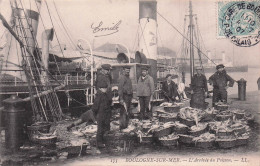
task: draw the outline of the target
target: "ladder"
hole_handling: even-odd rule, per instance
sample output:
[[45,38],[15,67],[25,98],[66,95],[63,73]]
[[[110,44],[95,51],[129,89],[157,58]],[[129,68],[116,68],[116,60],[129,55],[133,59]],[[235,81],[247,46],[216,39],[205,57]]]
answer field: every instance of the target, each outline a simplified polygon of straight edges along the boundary
[[[11,6],[14,14],[13,15],[15,23],[15,27],[13,27],[14,32],[15,31],[20,42],[21,55],[23,60],[22,65],[23,69],[25,73],[28,84],[30,100],[31,100],[31,105],[33,112],[33,119],[36,123],[36,121],[57,121],[61,120],[63,115],[59,102],[57,95],[49,81],[48,76],[43,78],[43,72],[49,73],[42,64],[41,61],[41,54],[39,50],[38,44],[31,25],[32,21],[28,18],[25,10],[22,6],[18,7],[16,0]],[[49,93],[43,93],[47,91]]]

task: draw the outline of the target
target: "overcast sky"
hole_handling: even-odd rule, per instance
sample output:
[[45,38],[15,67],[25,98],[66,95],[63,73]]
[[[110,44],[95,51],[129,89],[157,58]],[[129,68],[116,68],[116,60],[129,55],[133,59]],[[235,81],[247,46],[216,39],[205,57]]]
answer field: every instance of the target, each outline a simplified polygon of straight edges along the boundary
[[[81,38],[88,40],[96,47],[107,42],[114,43],[122,43],[132,50],[133,48],[138,27],[139,7],[139,0],[55,0],[56,5],[61,18],[68,29],[74,42]],[[217,18],[217,4],[212,0],[194,0],[193,3],[194,13],[197,14],[198,24],[206,49],[210,51],[214,54],[220,55],[222,51],[225,51],[227,56],[232,57],[234,51],[235,63],[251,64],[254,65],[260,64],[260,44],[247,48],[235,46],[227,39],[217,39],[216,32],[217,26],[216,22]],[[157,11],[173,24],[179,31],[183,32],[184,22],[184,16],[188,14],[188,6],[189,4],[187,0],[158,0]],[[158,28],[158,32],[161,38],[158,38],[159,46],[164,46],[168,47],[176,52],[181,48],[182,36],[175,30],[164,20],[157,14]],[[51,13],[57,35],[61,43],[70,47],[69,41],[61,27],[57,13],[54,6],[53,0],[46,0]],[[98,37],[94,37],[105,33],[93,33],[92,25],[97,26],[102,21],[103,23],[102,27],[110,27],[119,22],[118,32],[107,36]],[[45,1],[42,3],[41,14],[45,27],[48,28],[52,27]],[[10,14],[9,1],[7,0],[0,0],[0,5],[1,13],[8,19]],[[38,33],[38,39],[39,39],[44,28],[43,27],[42,21],[40,21]],[[23,4],[35,3],[35,0],[22,0]],[[0,25],[0,34],[1,36],[4,30],[2,25]],[[57,45],[57,40],[54,38],[53,45]]]

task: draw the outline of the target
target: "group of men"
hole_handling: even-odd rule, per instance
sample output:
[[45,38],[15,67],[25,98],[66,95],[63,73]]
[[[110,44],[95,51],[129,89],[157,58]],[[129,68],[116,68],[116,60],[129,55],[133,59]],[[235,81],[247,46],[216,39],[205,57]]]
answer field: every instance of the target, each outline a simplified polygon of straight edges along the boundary
[[[103,64],[101,71],[97,74],[95,87],[97,91],[95,99],[92,107],[92,111],[88,111],[81,116],[81,120],[77,121],[78,124],[84,121],[92,121],[98,123],[97,134],[96,138],[97,140],[97,147],[101,148],[105,147],[103,135],[110,130],[110,120],[112,112],[112,86],[111,88],[112,78],[110,74],[111,65],[107,64]],[[154,85],[154,81],[152,77],[148,74],[148,68],[145,66],[141,68],[141,75],[138,80],[137,85],[136,91],[138,100],[140,105],[140,119],[145,119],[152,118],[151,103],[155,89]],[[126,65],[123,70],[119,78],[118,93],[119,97],[119,101],[121,105],[120,114],[120,118],[123,118],[124,123],[120,125],[120,130],[127,127],[129,118],[133,118],[133,114],[130,109],[131,103],[133,96],[133,91],[132,82],[130,77],[130,73],[131,67]],[[217,71],[209,78],[209,82],[213,87],[213,99],[212,103],[215,107],[215,103],[221,100],[221,101],[226,102],[227,100],[227,90],[228,86],[233,87],[234,81],[226,72],[223,65],[217,65],[216,67]],[[198,67],[194,76],[191,81],[191,107],[199,108],[203,109],[206,107],[205,102],[205,97],[208,93],[207,81],[206,77],[202,73],[202,68]],[[172,79],[172,75],[168,74],[165,81],[162,84],[162,91],[164,98],[166,102],[172,102],[176,101],[176,97],[182,98],[178,92],[178,87]],[[67,128],[70,129],[77,124],[73,124]]]
[[[209,84],[213,86],[212,106],[215,107],[215,104],[220,101],[224,103],[228,102],[227,101],[227,91],[228,87],[232,87],[234,83],[234,79],[233,79],[226,73],[225,66],[222,64],[216,66],[216,70],[217,70],[213,75],[209,77]],[[190,106],[196,108],[205,109],[206,106],[205,101],[205,96],[208,96],[209,92],[208,91],[207,81],[206,76],[202,74],[202,68],[197,66],[196,71],[197,73],[192,77],[191,84],[191,99]]]
[[[96,135],[97,143],[97,147],[101,148],[105,147],[104,140],[104,134],[110,130],[110,120],[112,112],[111,105],[112,107],[112,92],[111,81],[112,81],[110,73],[111,65],[107,64],[103,64],[100,73],[97,74],[96,83],[96,87],[97,93],[92,108],[93,113],[97,120],[98,127],[97,130],[97,137]],[[122,129],[127,127],[129,118],[133,118],[133,114],[130,109],[131,103],[133,96],[133,91],[132,82],[130,76],[130,70],[131,70],[130,66],[125,66],[119,78],[118,93],[119,97],[119,101],[121,105],[120,114],[120,118],[125,117],[124,121],[124,125],[119,124],[121,129]],[[140,118],[142,119],[151,118],[150,103],[155,89],[154,84],[153,78],[148,74],[148,67],[141,67],[141,75],[138,80],[137,89],[137,95],[140,105]]]

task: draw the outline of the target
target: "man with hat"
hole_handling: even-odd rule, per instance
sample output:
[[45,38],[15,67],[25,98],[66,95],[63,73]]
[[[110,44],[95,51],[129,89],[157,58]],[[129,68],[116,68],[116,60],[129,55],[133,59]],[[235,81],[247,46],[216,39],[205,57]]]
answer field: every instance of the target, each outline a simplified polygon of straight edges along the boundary
[[172,82],[172,76],[171,74],[167,74],[166,77],[166,82],[165,80],[162,84],[162,91],[166,102],[174,102],[176,97],[178,94],[177,90],[177,86],[173,80]]
[[146,114],[150,114],[150,119],[152,116],[151,110],[149,110],[149,106],[151,99],[152,101],[154,91],[155,89],[154,85],[154,81],[152,77],[148,74],[148,68],[145,66],[144,65],[141,69],[141,73],[142,71],[140,78],[138,79],[137,88],[137,95],[139,99],[140,107],[140,117],[141,119],[148,118]]
[[[123,124],[120,124],[120,129],[122,129],[127,128],[129,119],[130,116],[131,119],[133,116],[133,115],[130,109],[132,99],[133,95],[132,80],[131,82],[130,75],[130,71],[131,67],[129,66],[124,66],[123,68],[123,72],[119,77],[118,93],[119,97],[120,104],[122,105],[121,108],[120,115],[120,119],[123,119]],[[124,107],[124,103],[126,107],[125,109]],[[127,114],[126,111],[128,112],[128,115]]]
[[220,64],[216,66],[217,71],[209,78],[209,81],[210,85],[213,85],[213,94],[212,103],[213,107],[215,107],[215,103],[221,101],[225,103],[227,102],[227,91],[228,87],[232,87],[234,83],[234,81],[226,72],[224,68],[225,66],[222,64]]
[[96,134],[97,146],[99,148],[104,148],[105,146],[103,137],[106,131],[110,130],[110,124],[111,110],[110,106],[111,108],[112,99],[107,92],[108,92],[108,83],[105,81],[101,82],[99,82],[97,91],[96,95],[92,108],[93,111],[95,116],[96,116],[98,126],[97,129],[97,136]]
[[[100,125],[100,131],[98,135],[99,135],[99,138],[96,139],[102,140],[100,135],[102,135],[106,132],[110,130],[110,120],[112,112],[111,108],[112,102],[112,85],[111,87],[112,79],[110,73],[110,71],[112,68],[110,64],[103,64],[102,66],[101,64],[101,69],[99,73],[97,74],[95,86],[96,86],[97,93],[94,102],[96,102],[96,100],[102,103],[102,104],[100,105],[105,104],[104,108],[98,108],[101,109],[105,109],[106,114],[100,114],[101,118],[97,119],[98,123],[99,121],[103,121],[105,122],[99,122],[103,125]],[[103,104],[103,98],[106,102],[104,103]],[[106,90],[104,93],[104,91],[104,86]],[[103,95],[104,96],[100,97],[99,96],[99,95]],[[105,105],[108,104],[109,106]],[[98,104],[99,103],[95,104],[98,105]],[[101,98],[102,98],[102,100],[100,99]],[[101,93],[102,91],[103,93]],[[102,94],[106,94],[104,95]],[[103,134],[100,134],[101,133]]]
[[196,71],[197,73],[192,77],[191,84],[191,97],[190,106],[194,108],[205,109],[206,105],[205,104],[205,97],[208,93],[207,79],[206,79],[205,75],[202,74],[202,67],[196,67]]

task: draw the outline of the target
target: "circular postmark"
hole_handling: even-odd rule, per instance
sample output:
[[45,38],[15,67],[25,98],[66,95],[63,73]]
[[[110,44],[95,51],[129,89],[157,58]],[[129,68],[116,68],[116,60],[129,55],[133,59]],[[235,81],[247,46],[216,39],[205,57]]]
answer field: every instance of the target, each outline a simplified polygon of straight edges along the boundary
[[222,16],[220,26],[225,36],[231,40],[231,42],[238,46],[243,47],[248,47],[253,46],[260,42],[260,8],[259,3],[252,1],[237,1],[233,2],[230,2],[221,8]]

